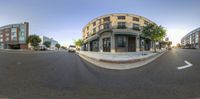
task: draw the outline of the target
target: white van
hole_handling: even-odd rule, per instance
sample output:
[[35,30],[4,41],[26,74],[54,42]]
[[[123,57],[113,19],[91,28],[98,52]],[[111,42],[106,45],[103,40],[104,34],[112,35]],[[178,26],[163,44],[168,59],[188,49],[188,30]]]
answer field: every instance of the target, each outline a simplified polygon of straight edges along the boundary
[[70,45],[68,48],[68,52],[76,52],[76,46],[74,45]]

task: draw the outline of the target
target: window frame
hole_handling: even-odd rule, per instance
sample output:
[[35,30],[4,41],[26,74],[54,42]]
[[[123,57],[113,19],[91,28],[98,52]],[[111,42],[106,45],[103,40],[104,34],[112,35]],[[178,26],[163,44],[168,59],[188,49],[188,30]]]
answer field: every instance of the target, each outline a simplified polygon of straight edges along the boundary
[[137,17],[133,17],[133,21],[139,22],[141,20]]
[[120,20],[125,20],[126,18],[126,16],[117,16],[117,19]]

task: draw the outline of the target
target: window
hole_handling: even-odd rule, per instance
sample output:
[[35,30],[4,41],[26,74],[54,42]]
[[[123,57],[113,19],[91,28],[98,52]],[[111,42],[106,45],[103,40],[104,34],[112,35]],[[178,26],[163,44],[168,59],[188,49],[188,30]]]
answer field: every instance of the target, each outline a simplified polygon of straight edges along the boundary
[[4,40],[9,41],[9,37],[5,37],[7,38]]
[[96,33],[96,28],[94,28],[93,31],[93,33]]
[[133,17],[133,21],[139,22],[139,18],[135,17]]
[[104,22],[109,21],[110,21],[110,17],[107,17],[103,18],[103,20]]
[[118,22],[118,27],[116,28],[121,29],[125,29],[126,27],[126,22]]
[[3,40],[4,39],[0,38],[0,42],[3,42]]
[[140,25],[138,24],[133,23],[133,30],[140,31]]
[[103,25],[104,29],[109,29],[110,27],[110,23],[106,23]]
[[93,22],[93,26],[97,25],[96,24],[96,22]]
[[12,28],[11,31],[11,38],[14,42],[15,41],[17,40],[17,28]]
[[25,34],[22,30],[19,34],[19,41],[21,42],[25,42],[26,36],[25,38]]
[[9,36],[9,33],[6,33],[6,36]]
[[195,42],[198,43],[199,41],[199,36],[197,31],[195,38]]
[[126,18],[125,16],[118,16],[118,19],[123,20],[127,19]]
[[141,26],[138,24],[133,23],[133,27],[135,27],[139,28]]
[[127,36],[117,36],[117,47],[126,47],[127,42],[126,37]]
[[146,25],[150,22],[144,20],[144,24]]

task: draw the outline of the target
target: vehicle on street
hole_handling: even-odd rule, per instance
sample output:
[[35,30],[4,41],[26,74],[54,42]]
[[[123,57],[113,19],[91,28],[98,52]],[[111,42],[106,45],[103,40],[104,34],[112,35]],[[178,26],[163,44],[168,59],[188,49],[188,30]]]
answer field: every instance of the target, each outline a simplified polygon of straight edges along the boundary
[[68,52],[76,52],[76,46],[74,45],[70,45],[68,48]]
[[34,50],[39,51],[46,51],[47,50],[46,46],[42,45],[40,45]]

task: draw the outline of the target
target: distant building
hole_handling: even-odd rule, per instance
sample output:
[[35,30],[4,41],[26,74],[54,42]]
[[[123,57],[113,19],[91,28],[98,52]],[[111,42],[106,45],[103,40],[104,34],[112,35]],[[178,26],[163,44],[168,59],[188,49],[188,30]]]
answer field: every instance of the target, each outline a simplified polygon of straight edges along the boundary
[[200,28],[198,28],[194,30],[184,36],[181,40],[181,45],[186,48],[200,48]]
[[43,45],[43,43],[47,41],[51,42],[50,49],[54,50],[57,49],[55,45],[58,44],[58,41],[57,41],[52,38],[51,38],[44,36],[40,36],[40,37],[42,41],[41,40],[41,45]]
[[12,24],[0,27],[0,49],[27,49],[28,47],[27,43],[26,45],[26,40],[29,34],[29,23],[27,22],[23,22],[25,23],[13,24]]

